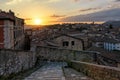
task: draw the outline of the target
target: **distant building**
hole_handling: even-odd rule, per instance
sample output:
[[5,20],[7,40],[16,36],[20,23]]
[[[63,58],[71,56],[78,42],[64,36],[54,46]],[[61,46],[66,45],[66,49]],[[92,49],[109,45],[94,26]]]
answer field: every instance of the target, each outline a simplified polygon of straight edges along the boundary
[[26,35],[31,36],[32,36],[32,29],[26,29],[25,32]]
[[1,11],[0,9],[0,48],[13,49],[21,49],[23,47],[24,43],[24,19],[19,18],[15,16],[14,11],[13,13],[10,9],[9,12]]
[[62,48],[74,50],[83,50],[84,48],[84,41],[82,39],[74,37],[69,35],[64,34],[53,38],[52,41],[56,43],[56,45],[57,43],[59,47]]
[[108,39],[107,41],[107,38],[105,42],[104,40],[104,49],[106,49],[110,51],[115,50],[120,50],[120,41],[118,40],[112,39]]
[[95,47],[103,47],[104,39],[103,37],[92,37],[94,38],[90,38],[91,42],[92,42],[92,46]]
[[82,33],[77,33],[79,34],[70,34],[70,36],[71,36],[82,39],[84,43],[84,49],[86,49],[90,47],[89,39],[87,38],[89,38],[86,34]]

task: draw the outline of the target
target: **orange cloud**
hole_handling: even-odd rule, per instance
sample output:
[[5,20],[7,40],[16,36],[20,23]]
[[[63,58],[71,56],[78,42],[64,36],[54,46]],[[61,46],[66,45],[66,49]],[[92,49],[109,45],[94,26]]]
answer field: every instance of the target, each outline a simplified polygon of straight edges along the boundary
[[49,17],[56,18],[65,17],[67,15],[58,15],[54,14],[51,16]]

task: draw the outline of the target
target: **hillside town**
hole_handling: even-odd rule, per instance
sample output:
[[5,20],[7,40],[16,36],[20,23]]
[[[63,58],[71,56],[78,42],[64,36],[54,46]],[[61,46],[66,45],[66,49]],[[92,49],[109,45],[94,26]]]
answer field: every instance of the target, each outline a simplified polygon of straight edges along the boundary
[[115,26],[111,24],[95,24],[93,21],[91,24],[83,23],[76,23],[72,24],[68,23],[63,24],[59,24],[47,26],[43,26],[36,28],[26,30],[27,34],[30,35],[31,39],[31,48],[36,45],[39,46],[47,46],[61,48],[73,50],[80,50],[94,51],[99,52],[103,59],[102,61],[105,65],[109,65],[119,67],[120,59],[119,60],[120,54],[119,55],[120,47],[120,34],[119,36],[120,28],[117,26]]
[[[56,69],[55,73],[59,69],[61,70],[58,74],[62,71],[61,68],[52,63],[52,62],[62,62],[70,60],[70,59],[80,61],[91,63],[97,65],[107,66],[112,67],[119,69],[120,67],[120,26],[115,25],[111,23],[110,24],[106,24],[106,22],[102,24],[98,24],[94,22],[89,23],[66,23],[50,25],[42,25],[35,27],[34,27],[27,29],[25,28],[24,19],[20,18],[19,18],[10,10],[7,12],[1,10],[0,13],[0,64],[0,76],[3,75],[8,75],[15,72],[17,69],[17,73],[18,72],[22,70],[20,69],[25,70],[28,68],[32,68],[38,60],[39,62],[40,60],[39,64],[41,64],[40,62],[42,61],[51,63],[52,65],[47,65],[47,66],[42,68],[38,73],[42,70],[44,71],[48,70],[49,72],[49,68],[45,68],[49,66],[53,69],[52,70]],[[70,76],[69,71],[69,69],[65,69],[65,73]],[[83,80],[93,80],[94,79],[90,79],[86,78],[86,79]],[[71,61],[71,64],[77,64],[77,62],[73,63]],[[13,63],[17,67],[13,68]],[[5,65],[2,61],[6,60]],[[60,66],[63,64],[59,63],[61,64],[55,63]],[[34,79],[24,79],[27,80],[36,80]],[[85,59],[82,55],[87,56]],[[55,79],[58,80],[64,80],[66,79]],[[88,56],[88,55],[92,55],[92,58]],[[84,79],[74,79],[77,80],[82,80]],[[9,58],[5,58],[3,57],[8,57],[9,54]],[[66,67],[66,63],[62,63],[65,65]],[[117,78],[113,80],[119,80]],[[22,57],[26,55],[28,56],[24,57]],[[66,80],[71,80],[69,79],[65,78],[67,79]],[[41,80],[45,80],[43,79],[38,79]],[[13,60],[12,56],[14,56]],[[96,78],[96,80],[98,80],[97,77]],[[42,73],[39,74],[43,75]],[[2,66],[6,65],[5,66],[5,67]],[[107,77],[106,80],[108,80]],[[76,54],[79,53],[81,54]],[[85,54],[88,53],[90,54]],[[18,55],[19,57],[16,56]],[[18,60],[21,59],[20,61]],[[18,62],[13,62],[16,61]],[[19,66],[22,65],[21,67]],[[5,72],[3,71],[6,70]],[[52,80],[54,79],[49,79]],[[109,79],[112,80],[114,79]]]

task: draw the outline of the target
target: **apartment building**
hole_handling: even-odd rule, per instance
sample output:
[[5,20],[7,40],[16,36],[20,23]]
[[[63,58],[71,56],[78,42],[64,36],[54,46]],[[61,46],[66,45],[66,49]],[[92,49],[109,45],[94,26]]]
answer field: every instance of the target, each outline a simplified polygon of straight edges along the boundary
[[10,9],[9,12],[7,12],[0,10],[0,48],[13,49],[22,49],[24,44],[24,19],[19,18],[15,16],[14,11],[13,13]]

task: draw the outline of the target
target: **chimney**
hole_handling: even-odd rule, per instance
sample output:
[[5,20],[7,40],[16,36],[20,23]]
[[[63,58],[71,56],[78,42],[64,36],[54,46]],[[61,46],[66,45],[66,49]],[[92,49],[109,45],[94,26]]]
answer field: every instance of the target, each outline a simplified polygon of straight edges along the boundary
[[13,15],[14,15],[14,11],[13,13],[10,9],[9,12],[9,13]]

